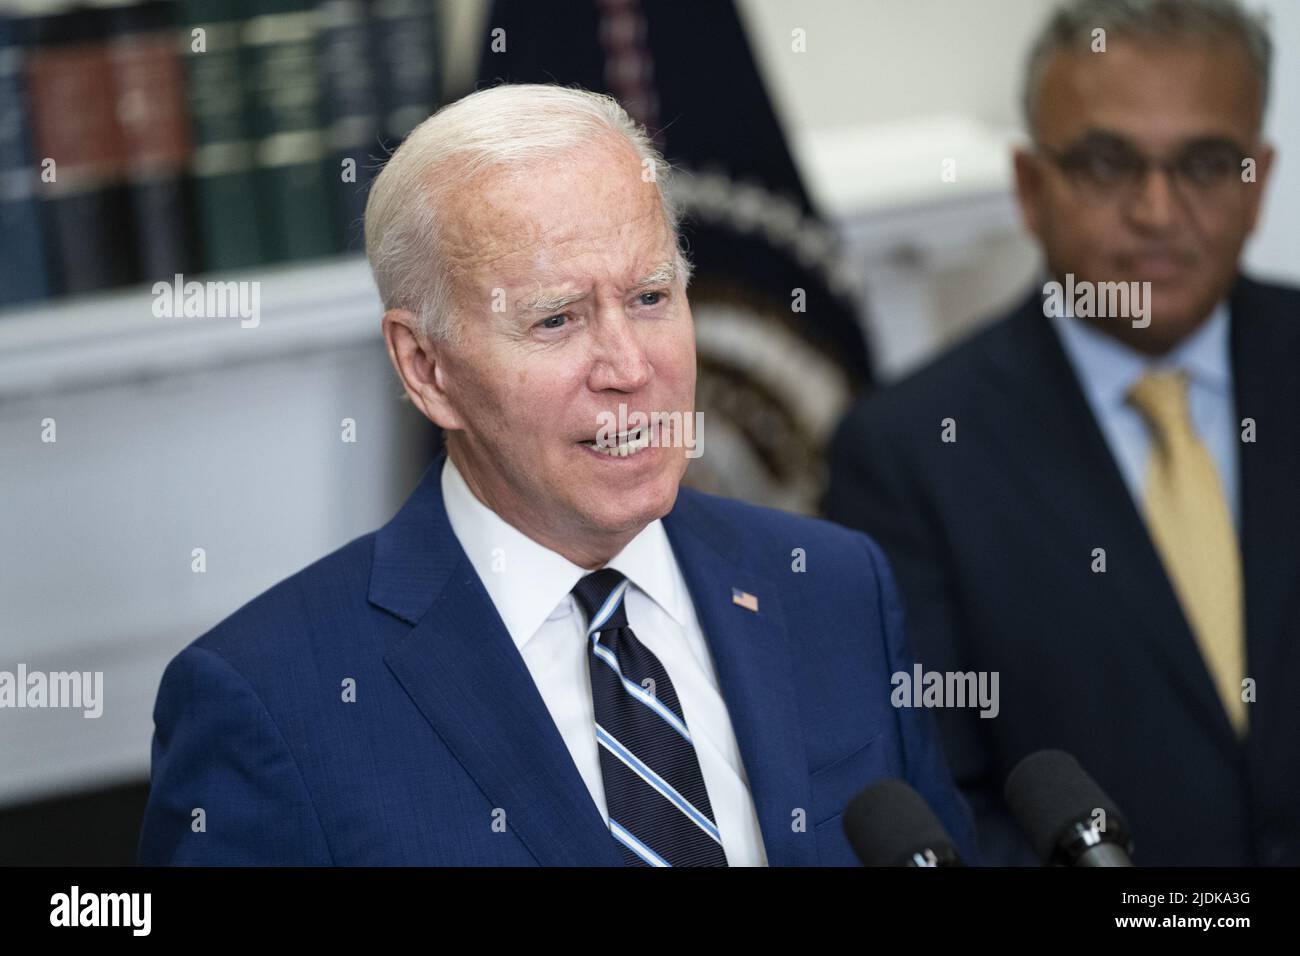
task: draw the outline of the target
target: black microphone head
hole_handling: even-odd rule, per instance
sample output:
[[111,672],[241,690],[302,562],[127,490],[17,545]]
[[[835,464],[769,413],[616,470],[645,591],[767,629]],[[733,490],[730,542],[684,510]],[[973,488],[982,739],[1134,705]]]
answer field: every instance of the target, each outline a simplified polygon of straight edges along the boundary
[[[1099,842],[1115,843],[1128,850],[1130,846],[1127,824],[1115,804],[1071,754],[1059,750],[1042,750],[1029,755],[1020,761],[1008,776],[1004,790],[1005,801],[1029,839],[1036,853],[1043,862],[1075,864],[1078,853]],[[1104,817],[1097,815],[1096,810],[1104,811]],[[1104,822],[1104,830],[1097,825]]]
[[844,831],[857,856],[865,866],[913,866],[913,856],[931,851],[934,865],[960,865],[959,856],[948,833],[923,798],[903,780],[885,779],[870,786],[858,794],[845,809],[842,820]]

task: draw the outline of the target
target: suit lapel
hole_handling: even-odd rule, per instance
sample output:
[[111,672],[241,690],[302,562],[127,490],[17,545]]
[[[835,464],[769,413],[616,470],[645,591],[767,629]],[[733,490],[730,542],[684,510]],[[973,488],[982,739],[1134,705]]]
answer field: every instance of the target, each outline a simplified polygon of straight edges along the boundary
[[[755,805],[769,866],[815,865],[817,850],[809,835],[796,833],[791,826],[795,809],[810,807],[809,773],[794,685],[792,650],[777,586],[747,566],[737,548],[738,534],[719,519],[699,494],[683,487],[672,511],[663,522],[687,585],[700,625],[712,655]],[[759,597],[757,613],[732,602],[733,587]]]
[[[504,809],[508,825],[541,865],[622,865],[622,858],[501,619],[450,528],[441,496],[442,454],[430,466],[415,493],[377,536],[369,599],[415,626],[390,644],[384,660],[425,717],[494,806]],[[736,531],[722,524],[696,493],[683,488],[664,524],[712,655],[754,800],[769,865],[814,865],[818,854],[811,838],[792,829],[793,811],[811,806],[808,769],[792,676],[793,660],[777,586],[748,568],[735,547]],[[758,613],[732,603],[732,587],[759,596]]]
[[990,345],[985,357],[1008,401],[995,404],[997,409],[1012,409],[1011,414],[988,418],[982,403],[974,403],[963,412],[981,418],[981,429],[1000,445],[1001,459],[1013,465],[1026,490],[1061,533],[1061,548],[1076,555],[1081,568],[1094,547],[1104,547],[1107,557],[1106,583],[1126,613],[1142,625],[1141,634],[1124,632],[1098,637],[1116,645],[1121,657],[1135,651],[1145,655],[1185,698],[1213,738],[1231,754],[1238,754],[1236,739],[1157,552],[1049,320],[1042,314],[1040,297],[1035,292],[1012,318],[1012,334]]
[[1274,708],[1295,708],[1286,672],[1300,664],[1294,628],[1300,606],[1300,581],[1295,556],[1300,534],[1300,434],[1293,419],[1300,410],[1300,380],[1292,364],[1300,351],[1300,315],[1287,313],[1281,301],[1269,302],[1267,291],[1245,278],[1239,280],[1232,298],[1232,337],[1233,371],[1237,422],[1250,417],[1256,423],[1256,440],[1239,445],[1239,466],[1241,505],[1241,543],[1245,589],[1248,671],[1257,681],[1258,699],[1252,707],[1252,741],[1256,728],[1273,726],[1281,716]]
[[505,812],[505,823],[541,865],[622,865],[622,858],[532,678],[480,580],[451,530],[441,495],[442,454],[431,465],[411,499],[377,537],[370,599],[416,626],[390,643],[384,660],[423,715],[492,804]]

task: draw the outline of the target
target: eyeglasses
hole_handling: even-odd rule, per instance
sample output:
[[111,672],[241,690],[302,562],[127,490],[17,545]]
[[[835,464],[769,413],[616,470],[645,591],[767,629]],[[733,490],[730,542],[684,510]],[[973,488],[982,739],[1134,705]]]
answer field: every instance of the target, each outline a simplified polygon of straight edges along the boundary
[[1208,139],[1191,142],[1167,160],[1151,157],[1120,137],[1093,134],[1060,152],[1038,143],[1035,147],[1060,169],[1076,188],[1088,196],[1100,200],[1112,200],[1132,197],[1141,190],[1152,167],[1160,168],[1185,198],[1193,200],[1220,199],[1229,194],[1232,184],[1246,181],[1242,175],[1246,152],[1231,140]]

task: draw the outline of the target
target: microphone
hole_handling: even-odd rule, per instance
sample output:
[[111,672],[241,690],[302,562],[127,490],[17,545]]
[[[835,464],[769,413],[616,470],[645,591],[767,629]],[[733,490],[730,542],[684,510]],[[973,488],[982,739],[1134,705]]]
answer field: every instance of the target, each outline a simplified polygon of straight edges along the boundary
[[963,865],[951,838],[926,802],[911,786],[899,779],[884,779],[863,790],[846,807],[842,820],[844,832],[863,866],[946,867]]
[[1132,867],[1133,845],[1127,824],[1112,800],[1070,754],[1059,750],[1041,750],[1022,759],[1008,776],[1004,790],[1005,801],[1033,846],[1036,853],[1045,864],[1078,867]]

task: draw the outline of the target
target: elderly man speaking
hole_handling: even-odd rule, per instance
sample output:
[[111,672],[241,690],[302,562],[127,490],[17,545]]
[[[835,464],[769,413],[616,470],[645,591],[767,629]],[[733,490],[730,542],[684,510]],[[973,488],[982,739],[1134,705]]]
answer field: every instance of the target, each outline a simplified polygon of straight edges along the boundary
[[366,211],[367,250],[386,310],[382,324],[390,357],[412,402],[447,434],[446,447],[395,518],[262,594],[187,647],[167,667],[155,708],[152,785],[138,855],[144,864],[699,865],[852,865],[840,813],[859,789],[887,776],[905,779],[929,802],[968,862],[975,851],[969,810],[954,789],[928,712],[891,705],[891,675],[912,672],[895,586],[879,549],[862,533],[679,488],[690,454],[684,426],[693,421],[696,364],[688,279],[662,159],[616,101],[578,90],[509,84],[477,92],[441,110],[412,132],[375,182]]

